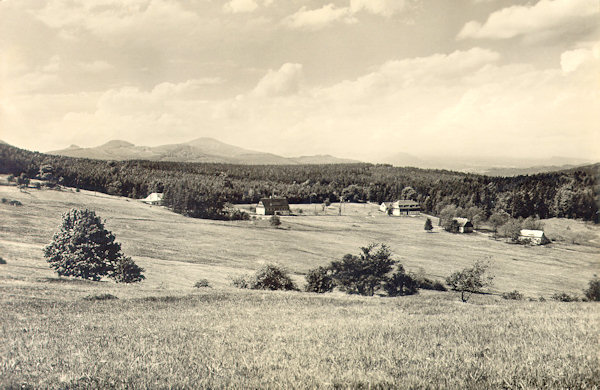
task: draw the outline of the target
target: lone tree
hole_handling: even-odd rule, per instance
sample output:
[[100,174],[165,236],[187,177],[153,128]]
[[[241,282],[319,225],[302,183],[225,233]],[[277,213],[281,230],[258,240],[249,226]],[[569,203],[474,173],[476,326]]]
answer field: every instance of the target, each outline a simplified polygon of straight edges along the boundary
[[481,293],[483,288],[492,285],[493,276],[484,276],[490,266],[480,261],[476,261],[472,267],[466,268],[461,271],[455,272],[446,278],[446,282],[453,290],[461,292],[461,300],[466,303],[473,293]]
[[430,218],[427,218],[425,222],[424,229],[425,230],[429,233],[433,228],[432,222]]
[[120,244],[116,242],[114,235],[105,228],[101,220],[94,211],[72,209],[64,214],[60,230],[54,234],[52,242],[43,249],[44,255],[52,268],[61,276],[70,276],[97,281],[104,276],[108,276],[119,282],[127,283],[138,282],[146,278],[141,274],[145,271],[135,264],[131,258],[122,254]]
[[269,219],[271,227],[278,227],[281,225],[281,221],[279,217],[280,216],[274,215]]

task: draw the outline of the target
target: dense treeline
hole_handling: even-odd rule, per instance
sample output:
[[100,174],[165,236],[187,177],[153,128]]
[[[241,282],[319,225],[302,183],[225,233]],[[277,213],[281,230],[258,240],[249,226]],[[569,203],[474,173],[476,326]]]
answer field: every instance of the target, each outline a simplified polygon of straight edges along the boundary
[[105,161],[54,156],[23,150],[7,145],[0,145],[0,172],[19,176],[52,178],[67,186],[141,199],[152,192],[165,192],[164,203],[177,212],[194,217],[209,218],[224,218],[223,210],[226,203],[257,203],[261,197],[272,195],[285,196],[292,203],[317,203],[343,200],[353,202],[379,202],[403,198],[417,200],[426,212],[437,214],[446,206],[451,205],[465,209],[478,209],[485,219],[497,211],[503,211],[514,217],[564,217],[598,221],[598,165],[575,170],[505,178],[491,177],[440,170],[428,170],[367,164],[268,166],[142,161]]

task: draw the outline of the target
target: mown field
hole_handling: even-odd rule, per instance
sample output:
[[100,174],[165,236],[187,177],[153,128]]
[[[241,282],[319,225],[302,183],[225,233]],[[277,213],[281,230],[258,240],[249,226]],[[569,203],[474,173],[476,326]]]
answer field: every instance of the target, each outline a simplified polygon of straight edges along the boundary
[[[488,260],[496,277],[492,293],[518,290],[532,299],[562,291],[579,295],[600,267],[597,226],[566,220],[563,225],[587,237],[578,245],[560,235],[562,220],[546,221],[560,240],[545,247],[525,247],[496,241],[484,234],[454,235],[436,229],[430,235],[423,230],[424,218],[388,218],[371,205],[344,205],[343,216],[337,216],[337,207],[321,212],[321,206],[304,205],[301,217],[283,217],[281,229],[271,228],[266,220],[230,222],[195,220],[131,200],[86,192],[30,190],[25,194],[14,187],[0,186],[0,197],[22,201],[20,208],[0,203],[0,256],[8,263],[0,266],[0,388],[495,388],[598,388],[600,384],[600,360],[597,346],[600,339],[600,309],[597,303],[572,303],[504,300],[497,295],[476,295],[465,305],[456,294],[424,291],[415,296],[392,298],[347,296],[339,293],[321,295],[295,292],[258,292],[233,289],[230,277],[255,270],[266,262],[276,262],[288,268],[300,286],[306,270],[358,251],[358,247],[374,241],[387,243],[401,263],[409,270],[440,279],[478,259]],[[49,242],[60,221],[60,215],[71,207],[95,209],[115,234],[125,253],[145,268],[147,280],[137,285],[119,285],[112,282],[88,282],[56,277],[43,259],[41,248]],[[213,287],[195,290],[193,283],[205,277]],[[84,298],[109,293],[117,300],[91,301]]]

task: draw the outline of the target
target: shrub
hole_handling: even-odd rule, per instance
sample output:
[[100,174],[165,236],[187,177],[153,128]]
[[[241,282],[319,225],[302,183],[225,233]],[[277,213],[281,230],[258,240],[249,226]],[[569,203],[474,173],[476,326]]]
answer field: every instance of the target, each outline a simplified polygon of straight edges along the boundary
[[296,286],[289,276],[285,269],[275,264],[267,264],[256,271],[255,275],[252,275],[237,277],[232,280],[232,284],[236,287],[263,290],[298,290]]
[[447,291],[447,289],[441,281],[435,280],[435,281],[425,277],[412,275],[416,282],[419,289],[433,290],[438,291]]
[[202,279],[198,281],[194,284],[195,289],[196,288],[206,288],[211,287],[209,281],[206,279]]
[[274,215],[268,220],[270,221],[270,225],[274,227],[277,227],[281,225],[281,221],[279,217],[280,216]]
[[6,260],[4,260],[1,256],[0,259],[0,265],[2,265],[7,264]]
[[492,282],[493,276],[484,277],[485,274],[489,266],[480,261],[476,261],[471,268],[466,268],[461,271],[455,272],[448,277],[447,276],[446,282],[453,290],[461,292],[461,300],[466,303],[473,293],[480,293],[484,287],[490,286]]
[[569,294],[564,292],[560,292],[562,293],[556,293],[551,296],[551,299],[562,302],[575,302],[579,301],[578,297]]
[[1,198],[1,203],[6,204],[8,201],[9,200],[5,198]]
[[523,294],[522,294],[516,290],[513,290],[515,291],[502,293],[502,298],[509,300],[521,300],[524,298]]
[[431,232],[432,228],[433,230],[433,225],[431,219],[429,218],[427,218],[424,226],[424,230],[428,232]]
[[402,265],[398,265],[396,271],[391,276],[387,278],[383,285],[384,290],[387,292],[388,296],[399,296],[416,294],[418,291],[418,284],[416,280],[410,275],[405,273],[404,269]]
[[[341,261],[333,261],[330,266],[334,282],[341,290],[351,294],[356,294],[372,296],[376,291],[380,289],[387,280],[386,275],[391,271],[395,261],[391,259],[391,253],[388,247],[384,244],[373,244],[361,248],[362,253],[358,256],[347,254],[343,257]],[[379,245],[379,249],[375,250]]]
[[10,200],[8,203],[9,205],[14,206],[22,206],[22,203],[20,201],[16,200]]
[[307,292],[324,293],[332,291],[335,285],[331,273],[331,269],[324,267],[320,266],[320,267],[310,270],[306,276],[307,283],[305,287],[305,291]]
[[113,270],[110,275],[117,283],[132,283],[139,282],[145,279],[145,276],[143,275],[144,269],[138,266],[130,257],[122,256],[116,263]]
[[89,295],[83,298],[85,300],[93,301],[106,300],[115,300],[119,298],[109,293],[103,293],[105,294]]
[[121,245],[116,242],[113,234],[106,230],[100,218],[93,211],[72,209],[64,214],[60,230],[54,234],[52,242],[44,248],[44,255],[52,268],[61,276],[71,276],[98,281],[104,276],[109,276],[119,282],[129,283],[139,281],[144,278],[142,274],[143,270],[135,264],[132,260],[121,253]]
[[600,301],[600,280],[598,277],[594,277],[594,279],[590,280],[589,283],[588,288],[584,292],[586,298],[590,301]]

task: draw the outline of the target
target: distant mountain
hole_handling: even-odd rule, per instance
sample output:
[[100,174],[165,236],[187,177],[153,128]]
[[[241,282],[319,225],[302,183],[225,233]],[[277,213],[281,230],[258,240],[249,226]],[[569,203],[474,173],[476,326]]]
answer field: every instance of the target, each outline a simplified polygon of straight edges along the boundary
[[190,162],[207,162],[241,164],[260,165],[264,164],[275,165],[320,164],[334,164],[355,163],[360,161],[337,158],[329,155],[307,156],[288,158],[269,153],[259,152],[227,144],[212,138],[202,137],[185,143],[164,145],[154,147],[140,146],[121,140],[113,140],[99,146],[90,148],[82,148],[76,145],[72,145],[65,149],[47,152],[50,154],[74,157],[107,160],[144,160]]
[[393,155],[385,157],[379,162],[388,163],[397,166],[411,166],[426,169],[442,169],[451,170],[468,173],[473,173],[491,176],[513,176],[558,171],[581,166],[592,163],[590,160],[556,156],[542,159],[522,158],[487,157],[467,156],[461,157],[440,155],[434,156],[423,156],[417,157],[407,153],[400,152]]

